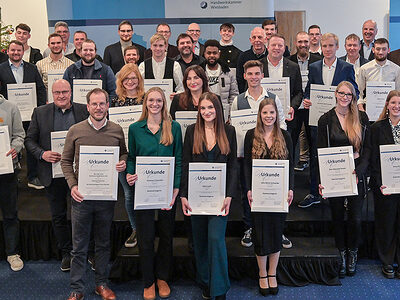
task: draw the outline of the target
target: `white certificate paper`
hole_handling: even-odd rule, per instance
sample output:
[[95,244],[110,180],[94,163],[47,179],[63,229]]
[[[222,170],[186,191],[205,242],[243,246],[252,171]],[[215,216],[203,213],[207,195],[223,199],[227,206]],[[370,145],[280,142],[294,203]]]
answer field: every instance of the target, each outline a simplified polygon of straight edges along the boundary
[[284,108],[285,118],[289,117],[288,112],[289,114],[290,104],[290,82],[289,77],[283,77],[278,79],[268,78],[264,78],[261,80],[261,84],[264,88],[265,90],[274,94],[277,95],[282,104],[283,110]]
[[382,173],[382,185],[387,187],[383,190],[385,194],[400,194],[400,145],[380,145],[381,175]]
[[245,109],[243,110],[231,111],[231,124],[235,127],[237,140],[237,157],[244,157],[244,141],[247,131],[251,129],[256,127],[258,110]]
[[189,163],[188,194],[188,200],[189,204],[192,209],[191,215],[220,215],[225,213],[225,211],[220,212],[225,198],[226,178],[226,163]]
[[345,146],[343,147],[338,147],[322,148],[318,149],[318,157],[321,185],[324,187],[323,192],[323,197],[334,197],[358,195],[358,192],[356,180],[356,174],[353,174],[355,166],[352,146]]
[[[62,154],[63,152],[64,147],[65,143],[65,139],[68,131],[58,131],[54,132],[51,132],[51,151],[56,152]],[[64,175],[61,168],[60,161],[59,162],[53,163],[52,164],[52,178],[60,178],[64,177]]]
[[289,175],[289,161],[287,160],[253,159],[252,174],[252,193],[253,201],[251,209],[252,212],[288,212],[288,205]]
[[136,173],[138,177],[135,185],[134,210],[169,208],[172,200],[173,192],[175,161],[175,157],[150,157],[138,156],[136,159]]
[[110,107],[109,110],[109,120],[114,121],[112,122],[116,123],[122,127],[125,139],[125,142],[127,146],[128,144],[128,136],[129,126],[133,123],[134,123],[140,118],[142,111],[142,105],[134,105],[132,106]]
[[86,97],[87,93],[96,88],[102,88],[102,80],[98,79],[73,79],[73,102],[77,103],[86,104],[87,104],[87,102]]
[[84,200],[104,200],[117,201],[118,177],[118,173],[116,169],[116,165],[119,161],[119,147],[115,146],[80,146],[79,163],[78,188],[79,192],[83,195]]
[[175,120],[180,124],[182,133],[182,138],[184,139],[187,127],[192,124],[196,123],[197,116],[198,112],[196,111],[177,111],[175,114]]
[[25,83],[21,84],[7,84],[8,100],[14,102],[17,106],[21,114],[22,121],[30,121],[32,116],[33,110],[37,106],[36,83]]
[[395,82],[374,82],[370,81],[366,83],[366,112],[368,116],[370,121],[376,121],[381,113],[385,104],[387,96],[390,91],[395,89]]
[[173,79],[144,79],[144,86],[146,93],[150,88],[154,87],[158,87],[160,88],[164,91],[167,103],[169,110],[171,103],[170,96],[173,92]]
[[48,73],[48,85],[47,89],[48,93],[48,103],[52,103],[53,101],[52,87],[55,81],[56,81],[63,78],[63,75],[65,70],[59,69],[55,70],[49,70]]
[[337,86],[331,86],[311,84],[310,95],[310,99],[312,104],[309,110],[309,126],[317,126],[319,118],[325,113],[327,112],[336,105],[335,92]]
[[12,157],[11,155],[7,156],[6,155],[10,150],[10,142],[9,135],[8,126],[0,126],[0,175],[2,174],[6,174],[13,173],[14,171]]

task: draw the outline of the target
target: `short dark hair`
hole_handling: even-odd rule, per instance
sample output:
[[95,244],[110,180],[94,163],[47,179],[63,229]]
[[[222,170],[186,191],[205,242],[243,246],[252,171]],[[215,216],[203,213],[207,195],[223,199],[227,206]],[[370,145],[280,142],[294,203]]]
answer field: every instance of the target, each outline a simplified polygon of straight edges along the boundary
[[220,44],[217,40],[213,39],[210,39],[206,41],[204,45],[204,49],[206,49],[208,47],[218,47],[216,48],[220,49]]
[[233,32],[235,32],[235,28],[233,24],[229,23],[222,23],[224,24],[220,25],[220,31],[225,28],[232,29]]
[[360,43],[360,37],[357,35],[353,33],[351,34],[350,34],[345,38],[345,42],[348,40],[357,40],[360,45],[361,41]]
[[258,60],[250,60],[246,62],[243,67],[244,67],[244,72],[246,72],[248,68],[255,67],[259,67],[262,73],[263,71],[263,64]]
[[16,40],[11,40],[7,48],[7,51],[9,49],[11,44],[15,44],[21,46],[23,48],[25,47],[23,45],[20,41]]
[[130,45],[132,46],[129,46],[124,49],[124,56],[125,56],[127,51],[130,50],[136,50],[138,56],[140,57],[139,49],[134,45]]
[[191,36],[185,33],[182,33],[178,35],[176,42],[176,43],[178,47],[179,41],[179,40],[185,38],[189,37],[192,43],[193,43],[193,40]]
[[49,43],[51,38],[55,37],[59,37],[62,41],[62,39],[61,35],[60,35],[56,33],[53,33],[49,35],[48,38],[48,43]]
[[30,33],[31,31],[31,29],[27,24],[21,23],[16,26],[16,30],[20,29],[26,31]]
[[158,30],[159,26],[167,26],[171,32],[171,30],[170,25],[164,22],[163,23],[159,23],[156,28],[156,32]]
[[380,38],[376,39],[374,43],[374,46],[375,48],[375,44],[385,44],[385,42],[388,46],[389,48],[389,41],[385,38]]
[[283,35],[279,34],[273,34],[270,38],[270,39],[274,37],[280,38],[284,40],[285,43],[285,37]]
[[265,20],[264,20],[262,24],[262,26],[263,30],[265,26],[270,25],[275,25],[275,27],[276,31],[278,27],[276,21],[271,19],[267,19]]
[[127,20],[124,20],[120,22],[118,26],[118,30],[120,30],[120,27],[123,25],[129,25],[133,31],[133,26],[131,22]]
[[74,33],[74,37],[75,35],[76,34],[78,33],[85,34],[86,40],[87,38],[87,33],[85,31],[79,30],[75,32]]
[[320,33],[321,31],[321,30],[320,26],[319,26],[315,24],[310,26],[309,25],[308,31],[309,33],[310,29],[319,29]]
[[83,46],[83,43],[92,43],[95,45],[95,49],[97,52],[97,47],[95,42],[94,41],[90,39],[86,39],[82,44]]
[[92,94],[99,94],[101,93],[105,95],[106,99],[106,103],[110,102],[109,101],[109,95],[104,89],[98,88],[96,88],[88,92],[86,96],[87,104],[91,103],[90,102],[90,98]]

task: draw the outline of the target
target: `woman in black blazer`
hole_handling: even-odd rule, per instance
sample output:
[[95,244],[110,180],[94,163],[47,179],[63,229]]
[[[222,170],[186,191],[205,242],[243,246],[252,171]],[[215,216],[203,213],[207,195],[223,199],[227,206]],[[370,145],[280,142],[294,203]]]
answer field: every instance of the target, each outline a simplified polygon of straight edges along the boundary
[[203,215],[195,215],[191,216],[192,229],[198,281],[203,290],[203,298],[209,300],[211,296],[217,299],[226,299],[226,294],[230,287],[225,239],[225,233],[231,200],[235,194],[237,186],[237,155],[236,135],[234,127],[224,124],[222,108],[217,96],[209,92],[202,94],[199,100],[197,122],[187,128],[184,141],[183,152],[181,186],[181,200],[183,213],[189,217],[191,209],[188,199],[188,171],[190,162],[226,163],[226,185],[225,198],[221,210],[221,216]]
[[[368,167],[370,154],[370,142],[369,119],[365,112],[359,111],[357,107],[356,92],[353,85],[347,81],[342,81],[337,87],[335,92],[336,102],[336,106],[319,118],[318,124],[318,148],[348,146],[352,146],[355,160],[355,172],[357,176],[358,184],[358,196],[336,197],[329,198],[332,216],[336,247],[339,249],[341,257],[341,265],[339,273],[340,279],[346,275],[353,276],[356,271],[357,254],[359,242],[361,235],[361,217],[363,203],[366,193],[366,175]],[[323,197],[323,186],[320,185],[320,193]],[[347,211],[347,222],[345,222],[345,212]],[[347,209],[344,203],[347,198]]]
[[371,127],[371,157],[370,159],[371,173],[370,185],[374,195],[375,227],[375,233],[376,245],[379,257],[382,263],[382,271],[385,277],[389,278],[400,277],[400,269],[394,272],[393,264],[400,264],[400,194],[385,194],[384,190],[385,186],[382,185],[380,154],[379,145],[400,144],[400,91],[394,90],[388,94],[382,113],[379,118]]

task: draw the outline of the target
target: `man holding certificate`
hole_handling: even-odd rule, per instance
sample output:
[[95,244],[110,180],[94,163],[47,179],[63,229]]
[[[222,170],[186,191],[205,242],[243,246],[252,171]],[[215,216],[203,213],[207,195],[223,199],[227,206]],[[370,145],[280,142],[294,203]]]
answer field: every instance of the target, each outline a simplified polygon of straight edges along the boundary
[[[387,278],[400,278],[400,269],[395,272],[393,264],[400,264],[400,234],[399,230],[400,218],[400,194],[389,194],[386,190],[387,187],[396,185],[398,189],[400,153],[400,91],[394,90],[388,94],[383,110],[379,118],[371,127],[371,157],[370,161],[371,171],[371,176],[370,185],[374,194],[375,228],[375,235],[377,251],[382,264],[382,273]],[[398,147],[393,149],[384,158],[380,149],[383,145],[393,147]],[[389,178],[388,182],[383,182],[384,177]]]
[[[109,97],[106,91],[99,89],[95,89],[87,94],[87,109],[90,115],[88,119],[72,126],[68,131],[61,160],[61,167],[71,192],[71,209],[72,239],[73,245],[70,278],[71,293],[69,299],[83,299],[84,279],[86,269],[87,253],[92,227],[94,232],[96,270],[95,275],[96,293],[106,299],[116,299],[115,295],[107,285],[108,272],[107,267],[110,257],[110,229],[113,218],[115,202],[110,199],[96,200],[90,200],[91,196],[84,197],[78,189],[78,178],[88,174],[92,176],[84,182],[79,179],[79,187],[84,188],[85,192],[96,194],[98,181],[106,180],[109,185],[117,180],[117,175],[115,171],[121,172],[125,170],[127,154],[123,130],[119,125],[107,120],[107,116],[109,104]],[[101,165],[103,172],[96,172],[96,167],[89,165],[85,168],[80,168],[80,158],[84,154],[79,150],[85,146],[91,146],[96,149],[103,148],[103,154],[99,160],[92,154],[92,165]],[[109,148],[116,148],[119,152],[119,159],[103,159]],[[89,189],[94,186],[93,190]]]
[[[336,247],[340,250],[341,264],[339,276],[342,278],[346,275],[353,276],[356,271],[357,254],[361,233],[361,221],[362,207],[366,192],[366,180],[370,154],[370,140],[369,121],[366,113],[358,110],[357,105],[357,97],[353,84],[347,81],[342,81],[337,87],[335,92],[336,102],[336,106],[321,117],[318,122],[318,148],[324,148],[350,146],[353,148],[355,168],[354,170],[342,166],[326,168],[320,164],[320,173],[329,180],[334,181],[331,186],[341,189],[345,189],[347,183],[349,188],[343,191],[352,196],[337,196],[329,198],[332,216]],[[350,157],[344,158],[330,154],[331,157],[326,161],[330,165],[338,165]],[[358,181],[353,183],[357,186],[358,194],[354,195],[353,190],[354,186],[350,184],[351,180],[342,180],[350,177],[355,173]],[[345,210],[344,203],[347,198],[347,222],[345,222]],[[321,183],[319,187],[321,196],[324,196],[324,187]],[[339,182],[345,181],[346,185]],[[321,174],[321,181],[323,177]]]
[[[38,176],[40,181],[45,187],[47,197],[52,215],[52,222],[59,250],[61,250],[62,254],[61,271],[68,271],[70,267],[72,244],[69,223],[67,219],[67,206],[66,197],[69,192],[68,184],[64,178],[55,178],[52,166],[60,161],[62,151],[56,152],[52,147],[52,141],[51,136],[52,132],[67,131],[71,126],[88,118],[88,112],[85,105],[71,102],[71,88],[69,84],[66,80],[60,79],[55,82],[52,87],[53,98],[54,102],[35,108],[32,117],[25,141],[25,145],[27,149],[38,161]],[[59,141],[64,144],[64,140]]]
[[19,234],[19,223],[17,215],[17,188],[18,190],[17,174],[13,171],[17,161],[17,154],[22,150],[25,133],[22,125],[21,116],[16,105],[6,99],[0,94],[0,196],[0,206],[3,217],[3,222],[5,250],[10,267],[14,271],[18,271],[22,269],[24,265],[18,253]]

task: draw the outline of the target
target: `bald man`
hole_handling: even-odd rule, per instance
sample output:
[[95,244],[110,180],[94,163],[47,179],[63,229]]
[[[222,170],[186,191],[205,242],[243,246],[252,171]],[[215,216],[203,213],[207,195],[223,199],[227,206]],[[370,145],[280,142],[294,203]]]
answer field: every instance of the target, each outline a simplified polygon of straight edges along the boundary
[[377,34],[378,31],[376,22],[372,20],[368,20],[363,23],[362,30],[363,39],[361,41],[360,57],[366,58],[370,61],[374,59],[374,54],[372,51],[372,49],[374,45],[375,38]]
[[71,88],[69,82],[63,79],[55,81],[52,87],[52,91],[54,102],[35,108],[33,112],[32,119],[30,123],[25,141],[25,146],[30,153],[38,160],[38,175],[40,182],[44,185],[51,210],[53,227],[57,241],[58,247],[62,253],[61,271],[68,271],[70,267],[72,244],[70,231],[67,216],[67,197],[69,190],[67,183],[64,177],[60,178],[53,178],[52,169],[52,164],[59,162],[62,154],[51,150],[51,132],[60,131],[67,131],[72,125],[88,118],[88,114],[86,105],[71,102]]
[[201,34],[201,32],[199,24],[195,23],[191,23],[188,27],[186,33],[192,38],[193,42],[193,50],[194,54],[201,56],[203,56],[204,52],[204,45],[198,42],[199,39]]

